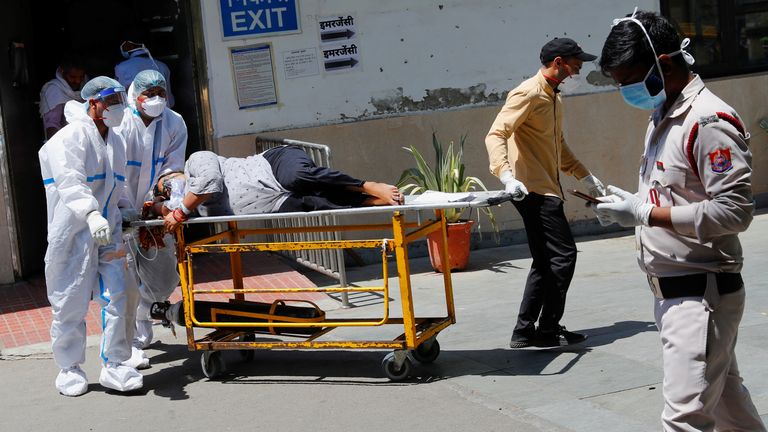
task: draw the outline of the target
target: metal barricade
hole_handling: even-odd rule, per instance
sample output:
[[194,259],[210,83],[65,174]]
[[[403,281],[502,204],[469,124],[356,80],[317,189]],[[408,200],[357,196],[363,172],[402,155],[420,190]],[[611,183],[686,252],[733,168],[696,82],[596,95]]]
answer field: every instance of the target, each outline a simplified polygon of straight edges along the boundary
[[[280,254],[294,260],[300,264],[318,272],[338,280],[341,288],[347,287],[347,281],[343,249],[329,250],[320,250],[281,251]],[[287,145],[299,148],[306,152],[312,161],[318,166],[332,168],[330,150],[327,145],[288,139],[261,137],[256,136],[256,151],[260,153],[276,147]],[[265,222],[265,228],[293,228],[303,226],[337,226],[338,222],[335,215],[326,215],[324,216],[307,216],[305,220],[293,219],[279,219]],[[311,232],[307,233],[282,233],[269,235],[273,242],[291,242],[332,241],[341,240],[340,232]],[[342,307],[349,307],[348,293],[346,291],[341,293]]]

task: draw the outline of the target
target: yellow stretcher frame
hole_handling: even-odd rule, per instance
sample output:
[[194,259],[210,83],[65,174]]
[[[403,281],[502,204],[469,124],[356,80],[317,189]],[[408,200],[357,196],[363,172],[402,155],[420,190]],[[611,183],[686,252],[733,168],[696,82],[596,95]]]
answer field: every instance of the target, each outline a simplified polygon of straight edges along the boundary
[[[175,234],[188,349],[192,351],[203,351],[201,362],[204,374],[211,379],[225,368],[219,350],[293,349],[394,349],[393,353],[385,357],[382,366],[387,377],[393,380],[405,379],[410,375],[412,367],[411,359],[429,364],[437,358],[440,348],[436,338],[440,332],[456,322],[450,266],[445,266],[443,278],[446,315],[437,317],[415,317],[407,246],[412,242],[439,230],[443,240],[440,252],[442,262],[448,263],[446,208],[467,207],[484,207],[508,200],[509,195],[485,193],[482,197],[470,202],[377,207],[304,213],[192,218],[184,224],[206,222],[227,223],[227,229],[205,238],[189,243],[185,241],[183,229],[179,227]],[[240,254],[249,252],[318,249],[345,249],[350,248],[377,248],[381,250],[383,287],[296,288],[244,288]],[[244,300],[247,293],[284,293],[288,295],[299,292],[382,292],[384,313],[381,318],[326,318],[322,320],[293,320],[282,316],[280,321],[213,322],[199,321],[195,315],[194,302],[196,294],[232,294],[234,300]],[[238,222],[269,218],[314,216],[324,212],[351,213],[380,213],[392,211],[391,224],[365,224],[272,228],[238,229]],[[193,256],[198,253],[229,253],[233,288],[224,290],[203,290],[194,288]],[[301,241],[240,243],[244,236],[297,232],[373,231],[391,231],[393,238],[356,240]],[[370,327],[384,325],[403,325],[403,333],[392,340],[316,340],[338,327]],[[319,328],[310,336],[289,335],[285,337],[304,337],[304,340],[256,341],[246,329],[270,330],[274,327],[287,328]],[[399,282],[402,317],[389,317],[389,273],[387,253],[394,253]],[[405,216],[407,210],[432,210],[436,218],[420,222],[407,222]],[[212,328],[216,330],[199,339],[195,338],[194,328]],[[158,225],[162,221],[143,221],[133,225]]]

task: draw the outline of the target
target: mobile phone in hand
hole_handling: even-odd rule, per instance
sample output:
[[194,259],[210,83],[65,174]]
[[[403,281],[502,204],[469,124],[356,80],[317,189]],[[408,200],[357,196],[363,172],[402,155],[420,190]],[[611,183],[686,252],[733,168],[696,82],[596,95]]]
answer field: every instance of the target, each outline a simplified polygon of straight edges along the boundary
[[584,200],[595,204],[599,204],[603,202],[599,200],[592,196],[577,190],[573,189],[569,189],[568,192],[573,195]]

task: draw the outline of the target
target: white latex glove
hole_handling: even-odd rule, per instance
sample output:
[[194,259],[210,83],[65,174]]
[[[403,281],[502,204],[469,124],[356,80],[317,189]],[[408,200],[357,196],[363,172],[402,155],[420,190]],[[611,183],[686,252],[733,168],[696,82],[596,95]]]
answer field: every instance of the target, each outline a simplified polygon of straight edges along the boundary
[[606,191],[605,187],[601,181],[591,173],[589,175],[581,179],[581,181],[587,184],[589,194],[595,197],[606,196]]
[[120,211],[123,223],[128,223],[140,220],[140,216],[137,210],[131,207],[126,207],[124,208],[120,208]]
[[515,178],[511,171],[506,170],[501,173],[500,178],[505,187],[505,192],[512,195],[513,200],[518,201],[523,200],[528,193],[528,191],[524,184]]
[[608,193],[613,194],[602,200],[609,202],[594,205],[594,209],[601,225],[606,226],[612,223],[617,223],[624,227],[630,227],[642,225],[648,226],[650,214],[654,206],[651,204],[642,202],[637,196],[612,185],[607,187]]
[[109,226],[109,222],[103,217],[101,215],[99,211],[95,210],[88,214],[86,220],[93,238],[99,246],[103,246],[108,245],[111,241],[111,230]]

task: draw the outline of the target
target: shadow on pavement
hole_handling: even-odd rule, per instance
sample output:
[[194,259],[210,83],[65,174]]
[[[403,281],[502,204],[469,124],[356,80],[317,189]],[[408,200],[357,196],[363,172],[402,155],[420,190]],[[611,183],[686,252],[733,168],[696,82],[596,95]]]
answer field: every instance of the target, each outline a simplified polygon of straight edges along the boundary
[[[640,333],[656,330],[654,323],[641,321],[620,321],[611,325],[583,330],[589,337],[585,344],[566,347],[514,349],[499,348],[460,350],[444,349],[437,360],[431,364],[413,363],[414,369],[411,379],[394,383],[387,379],[381,365],[382,360],[389,351],[311,350],[256,350],[252,360],[246,360],[239,350],[222,351],[222,357],[226,365],[226,371],[212,380],[227,384],[305,384],[383,386],[404,386],[422,384],[462,376],[536,376],[565,374],[595,347],[611,344],[617,340],[631,337]],[[203,352],[189,352],[185,344],[171,345],[155,343],[147,351],[154,366],[144,372],[144,391],[173,400],[189,399],[185,388],[188,383],[208,379],[203,375],[200,359]],[[557,369],[551,371],[551,364],[563,355],[566,361]]]

